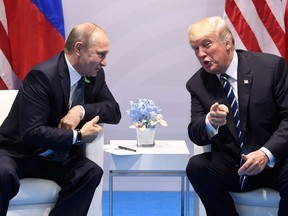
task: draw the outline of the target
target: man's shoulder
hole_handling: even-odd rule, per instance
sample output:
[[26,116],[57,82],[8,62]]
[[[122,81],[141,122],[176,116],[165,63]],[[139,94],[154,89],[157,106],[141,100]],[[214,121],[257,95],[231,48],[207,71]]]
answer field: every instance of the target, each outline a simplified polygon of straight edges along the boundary
[[57,54],[51,57],[51,58],[41,62],[34,66],[36,67],[32,68],[36,70],[39,69],[47,69],[47,67],[50,67],[58,64],[59,61],[63,61],[65,62],[64,54],[65,53],[61,52]]
[[254,71],[254,72],[261,71],[270,71],[270,69],[274,69],[278,67],[285,64],[285,60],[281,57],[273,54],[268,53],[256,52],[240,50],[241,51],[237,50],[238,59],[239,65],[243,66],[243,65],[248,67]]
[[211,74],[206,71],[201,67],[201,68],[192,75],[186,83],[186,87],[188,90],[194,87],[199,86],[203,86],[203,85],[207,80],[211,78],[211,76],[216,76],[213,74]]
[[34,83],[35,79],[36,80],[40,81],[41,80],[45,82],[48,81],[52,83],[56,81],[55,80],[59,78],[59,75],[64,76],[65,67],[67,67],[67,65],[65,62],[64,54],[62,52],[57,54],[48,60],[42,62],[33,67],[26,76],[24,80],[23,79],[24,84],[26,81]]
[[262,52],[249,51],[245,50],[236,50],[236,54],[237,53],[239,57],[243,57],[249,60],[250,59],[254,60],[255,59],[259,59],[261,60],[266,59],[264,60],[269,59],[273,61],[278,60],[281,58],[281,57],[274,54]]
[[188,83],[193,82],[200,82],[198,81],[208,79],[215,76],[214,74],[208,73],[207,70],[206,72],[202,66],[198,71],[197,71],[188,79],[187,83],[190,82]]

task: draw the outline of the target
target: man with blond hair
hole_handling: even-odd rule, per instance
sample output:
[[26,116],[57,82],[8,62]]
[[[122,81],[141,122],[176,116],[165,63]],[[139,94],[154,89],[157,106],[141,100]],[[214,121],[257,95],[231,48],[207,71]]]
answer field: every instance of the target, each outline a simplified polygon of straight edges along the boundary
[[186,172],[189,179],[204,205],[208,216],[236,216],[237,214],[233,200],[228,191],[240,192],[252,190],[261,187],[270,187],[279,191],[281,198],[278,215],[283,216],[288,216],[288,99],[288,71],[287,66],[283,58],[274,55],[240,50],[235,50],[234,41],[232,34],[224,21],[221,17],[209,17],[192,24],[188,29],[189,43],[202,67],[188,80],[186,86],[191,96],[191,121],[188,127],[188,134],[193,143],[203,146],[211,143],[211,152],[193,156],[187,164]]

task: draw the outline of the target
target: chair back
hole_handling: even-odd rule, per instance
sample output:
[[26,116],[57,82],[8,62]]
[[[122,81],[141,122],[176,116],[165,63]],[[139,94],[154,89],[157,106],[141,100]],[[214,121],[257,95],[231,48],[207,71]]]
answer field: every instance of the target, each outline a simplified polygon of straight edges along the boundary
[[1,103],[0,114],[0,125],[1,125],[7,116],[10,110],[13,103],[18,92],[18,90],[0,90],[0,99]]

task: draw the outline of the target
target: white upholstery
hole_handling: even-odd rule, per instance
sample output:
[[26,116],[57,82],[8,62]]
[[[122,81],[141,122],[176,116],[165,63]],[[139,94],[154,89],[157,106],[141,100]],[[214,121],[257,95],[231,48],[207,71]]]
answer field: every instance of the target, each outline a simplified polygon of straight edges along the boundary
[[[57,199],[60,188],[55,182],[47,180],[42,179],[30,178],[20,179],[20,189],[18,193],[10,202],[7,216],[47,216],[54,205]],[[87,144],[86,152],[86,156],[90,159],[96,162],[99,166],[103,167],[103,162],[104,152],[103,148],[104,142],[104,136],[102,131],[95,140],[91,143]],[[7,115],[17,93],[17,90],[0,90],[0,99],[1,103],[0,116],[0,125]],[[103,184],[101,180],[100,184],[97,188],[88,213],[88,216],[102,215],[102,188]]]
[[[20,190],[16,197],[13,198],[10,202],[10,206],[25,204],[38,203],[45,203],[50,202],[52,203],[56,201],[57,195],[60,189],[58,185],[52,181],[43,179],[30,178],[26,178],[21,180],[21,185]],[[35,188],[41,188],[41,194],[40,192],[35,190]]]
[[[231,192],[232,197],[235,203],[237,211],[240,216],[277,216],[278,207],[280,199],[279,193],[273,189],[267,188],[262,188],[248,192],[238,193]],[[205,209],[203,205],[196,192],[194,194],[194,216],[205,216],[206,214]],[[194,144],[194,155],[196,155],[210,150],[210,146],[206,146],[202,147]]]

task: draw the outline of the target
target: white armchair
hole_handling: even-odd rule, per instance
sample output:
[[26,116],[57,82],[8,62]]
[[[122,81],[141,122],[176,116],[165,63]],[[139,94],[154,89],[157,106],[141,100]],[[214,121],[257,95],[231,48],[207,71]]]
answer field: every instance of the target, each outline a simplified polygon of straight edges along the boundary
[[[49,180],[32,178],[26,178],[20,180],[20,189],[18,193],[10,202],[7,216],[47,216],[54,205],[57,199],[60,188],[55,182]],[[104,140],[104,136],[102,131],[95,140],[91,144],[87,144],[86,151],[87,157],[92,160],[96,162],[99,166],[103,167],[104,149],[103,150]],[[18,90],[0,90],[0,99],[1,103],[0,116],[0,126],[7,115],[16,96]],[[88,213],[88,216],[97,215],[102,215],[102,186],[103,188],[102,181],[97,188]]]
[[[279,193],[271,188],[262,188],[248,192],[240,193],[231,193],[233,199],[239,216],[277,216],[278,207],[280,199]],[[194,194],[194,216],[205,216],[206,212],[204,207],[201,201],[196,192]],[[194,144],[194,155],[196,155],[210,150],[210,146],[198,146]]]

